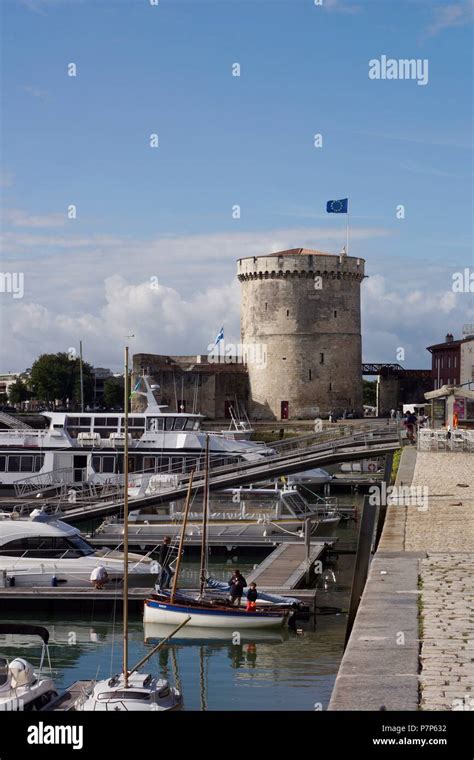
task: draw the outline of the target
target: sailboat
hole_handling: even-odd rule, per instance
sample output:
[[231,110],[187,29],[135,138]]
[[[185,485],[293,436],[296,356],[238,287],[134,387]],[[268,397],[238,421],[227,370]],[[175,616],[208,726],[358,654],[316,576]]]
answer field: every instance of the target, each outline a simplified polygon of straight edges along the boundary
[[231,605],[226,599],[205,598],[205,590],[207,579],[207,529],[209,506],[209,439],[206,441],[206,458],[201,553],[200,590],[196,598],[190,594],[178,590],[177,586],[192,492],[193,472],[191,472],[188,487],[178,553],[178,558],[171,593],[165,590],[158,591],[145,600],[144,613],[144,624],[155,623],[168,625],[179,624],[188,618],[188,626],[202,628],[225,628],[235,630],[282,627],[293,615],[292,605],[273,605],[259,606],[253,611],[248,611],[244,608]]
[[129,362],[128,347],[125,347],[124,396],[124,532],[123,540],[124,548],[123,613],[123,665],[122,672],[110,678],[93,682],[92,688],[83,693],[75,702],[74,709],[78,711],[141,711],[145,710],[162,711],[180,710],[183,703],[182,694],[165,679],[159,679],[150,674],[143,674],[138,671],[150,657],[167,643],[169,639],[190,621],[188,616],[183,616],[177,628],[148,653],[133,667],[129,669],[128,662],[128,490],[126,486],[128,482],[128,450]]

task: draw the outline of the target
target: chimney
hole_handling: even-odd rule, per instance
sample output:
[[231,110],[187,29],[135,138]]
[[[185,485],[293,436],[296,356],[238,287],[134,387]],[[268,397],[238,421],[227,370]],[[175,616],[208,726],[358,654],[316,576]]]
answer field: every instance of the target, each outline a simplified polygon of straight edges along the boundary
[[448,333],[445,338],[445,342],[448,343],[454,342],[453,341],[453,334],[449,333]]

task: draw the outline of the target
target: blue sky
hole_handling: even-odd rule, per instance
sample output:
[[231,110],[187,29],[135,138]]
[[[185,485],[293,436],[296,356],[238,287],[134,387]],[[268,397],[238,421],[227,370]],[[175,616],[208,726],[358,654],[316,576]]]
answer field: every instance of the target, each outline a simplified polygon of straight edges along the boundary
[[[119,367],[123,335],[135,332],[133,351],[202,353],[223,323],[230,339],[238,340],[238,286],[235,279],[235,258],[301,245],[338,253],[345,240],[345,218],[324,213],[327,199],[350,196],[351,253],[366,258],[369,278],[363,285],[364,360],[394,361],[397,347],[406,348],[406,367],[428,366],[427,344],[439,341],[448,330],[458,336],[463,322],[474,322],[473,294],[452,294],[452,273],[473,266],[471,148],[472,110],[472,2],[424,0],[324,0],[320,7],[311,0],[161,0],[156,8],[147,0],[2,0],[2,73],[3,105],[1,144],[3,235],[2,271],[24,271],[25,293],[21,300],[0,293],[3,328],[1,371],[22,370],[42,351],[65,350],[83,338],[88,359],[98,365]],[[368,78],[368,60],[381,57],[428,59],[429,81],[425,87],[414,81],[374,81]],[[67,206],[76,203],[78,219],[67,220]],[[159,133],[159,148],[149,148],[149,134]],[[69,62],[77,63],[77,77],[66,76]],[[323,135],[323,148],[312,146],[315,132]],[[232,219],[232,205],[241,205],[241,219]],[[396,219],[396,205],[405,205],[405,219]],[[149,280],[157,276],[160,286],[150,293]],[[231,76],[234,62],[241,65],[241,77]]]

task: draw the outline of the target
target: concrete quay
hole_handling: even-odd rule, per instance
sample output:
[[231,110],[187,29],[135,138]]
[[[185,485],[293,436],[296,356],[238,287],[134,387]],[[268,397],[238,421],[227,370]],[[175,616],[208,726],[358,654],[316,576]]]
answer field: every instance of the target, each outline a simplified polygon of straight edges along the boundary
[[474,710],[474,454],[459,452],[417,452],[415,448],[407,447],[403,452],[395,486],[411,486],[415,504],[406,498],[399,504],[393,503],[388,506],[384,528],[377,551],[373,559],[352,632],[342,661],[328,710]]

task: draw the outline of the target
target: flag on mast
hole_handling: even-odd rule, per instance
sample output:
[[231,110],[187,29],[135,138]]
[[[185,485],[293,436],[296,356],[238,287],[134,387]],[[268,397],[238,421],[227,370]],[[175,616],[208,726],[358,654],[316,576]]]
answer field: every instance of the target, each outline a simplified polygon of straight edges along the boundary
[[137,382],[135,386],[131,392],[129,398],[131,399],[133,395],[135,395],[136,394],[141,383],[141,377]]
[[219,342],[224,339],[224,327],[221,327],[221,328],[215,340],[215,345],[218,345]]
[[343,199],[335,200],[331,200],[327,201],[327,205],[326,207],[327,213],[348,213],[348,197]]

